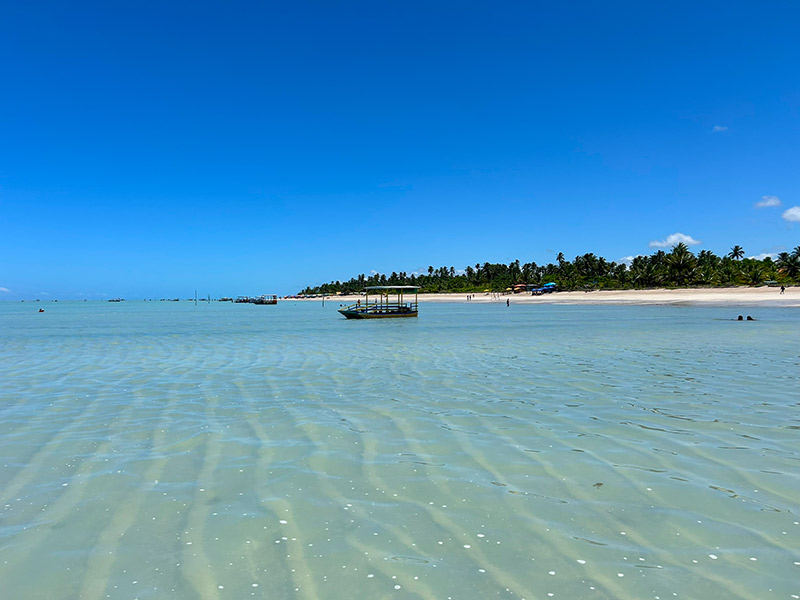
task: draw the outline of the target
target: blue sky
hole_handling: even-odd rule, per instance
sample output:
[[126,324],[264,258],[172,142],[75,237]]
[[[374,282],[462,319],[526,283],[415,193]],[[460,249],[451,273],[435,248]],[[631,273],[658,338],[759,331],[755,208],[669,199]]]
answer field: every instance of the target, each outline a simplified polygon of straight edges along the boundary
[[479,262],[553,262],[558,251],[570,258],[590,251],[612,260],[645,253],[679,233],[700,248],[723,254],[739,243],[749,256],[783,251],[800,244],[800,144],[800,2],[337,2],[198,2],[41,2],[3,3],[0,26],[0,299],[133,297],[294,293],[306,285],[377,272],[426,270],[428,265],[464,267]]

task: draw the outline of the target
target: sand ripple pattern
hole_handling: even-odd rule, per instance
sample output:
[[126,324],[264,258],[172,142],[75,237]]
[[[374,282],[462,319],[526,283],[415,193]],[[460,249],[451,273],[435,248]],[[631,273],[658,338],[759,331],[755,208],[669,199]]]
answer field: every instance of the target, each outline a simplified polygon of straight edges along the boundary
[[0,303],[0,576],[3,598],[157,599],[478,598],[800,598],[800,501],[797,474],[800,470],[800,309],[759,309],[758,321],[739,323],[720,307],[603,307],[426,305],[419,320],[352,323],[336,316],[336,303],[253,305],[125,302],[48,304],[43,314],[32,304]]

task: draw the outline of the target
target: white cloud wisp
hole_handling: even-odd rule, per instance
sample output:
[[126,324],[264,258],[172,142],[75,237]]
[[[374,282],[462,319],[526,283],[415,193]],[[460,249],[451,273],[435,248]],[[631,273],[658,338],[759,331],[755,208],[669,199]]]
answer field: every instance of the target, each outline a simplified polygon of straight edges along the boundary
[[680,243],[684,243],[688,246],[692,246],[701,244],[701,241],[695,239],[690,236],[677,232],[668,236],[663,240],[656,240],[649,242],[649,248],[663,248],[674,247]]
[[630,266],[635,258],[636,258],[640,256],[645,256],[640,254],[639,254],[637,255],[631,255],[622,257],[619,261],[621,263],[625,264],[626,266]]
[[764,195],[761,200],[754,205],[758,208],[780,206],[781,204],[780,198],[776,196]]
[[791,222],[800,222],[800,206],[795,206],[790,208],[783,212],[782,217],[785,220]]
[[774,252],[770,252],[772,253],[763,253],[756,255],[747,257],[747,258],[756,260],[760,261],[768,257],[773,260],[776,259],[778,254]]

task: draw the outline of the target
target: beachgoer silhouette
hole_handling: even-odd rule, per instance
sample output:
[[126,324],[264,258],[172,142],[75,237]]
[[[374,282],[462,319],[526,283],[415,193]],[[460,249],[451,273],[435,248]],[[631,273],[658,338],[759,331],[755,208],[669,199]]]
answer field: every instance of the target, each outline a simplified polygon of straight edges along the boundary
[[756,319],[753,319],[749,314],[746,318],[747,321],[753,321]]
[[785,290],[785,286],[782,285],[780,289],[780,294],[784,294]]
[[507,307],[510,306],[510,300],[508,299],[507,298],[506,303]]
[[738,321],[740,321],[744,320],[742,315],[739,315],[737,318]]

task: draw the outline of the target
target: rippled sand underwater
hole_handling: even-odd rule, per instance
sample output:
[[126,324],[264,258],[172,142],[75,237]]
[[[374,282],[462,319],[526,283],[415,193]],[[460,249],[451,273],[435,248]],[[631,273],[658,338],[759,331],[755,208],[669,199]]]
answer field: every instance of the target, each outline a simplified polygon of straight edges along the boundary
[[800,310],[747,308],[757,322],[732,321],[743,309],[716,307],[585,307],[424,304],[419,319],[354,322],[338,317],[337,305],[283,302],[276,306],[127,302],[123,303],[0,303],[0,597],[41,599],[444,598],[752,599],[800,597]]

